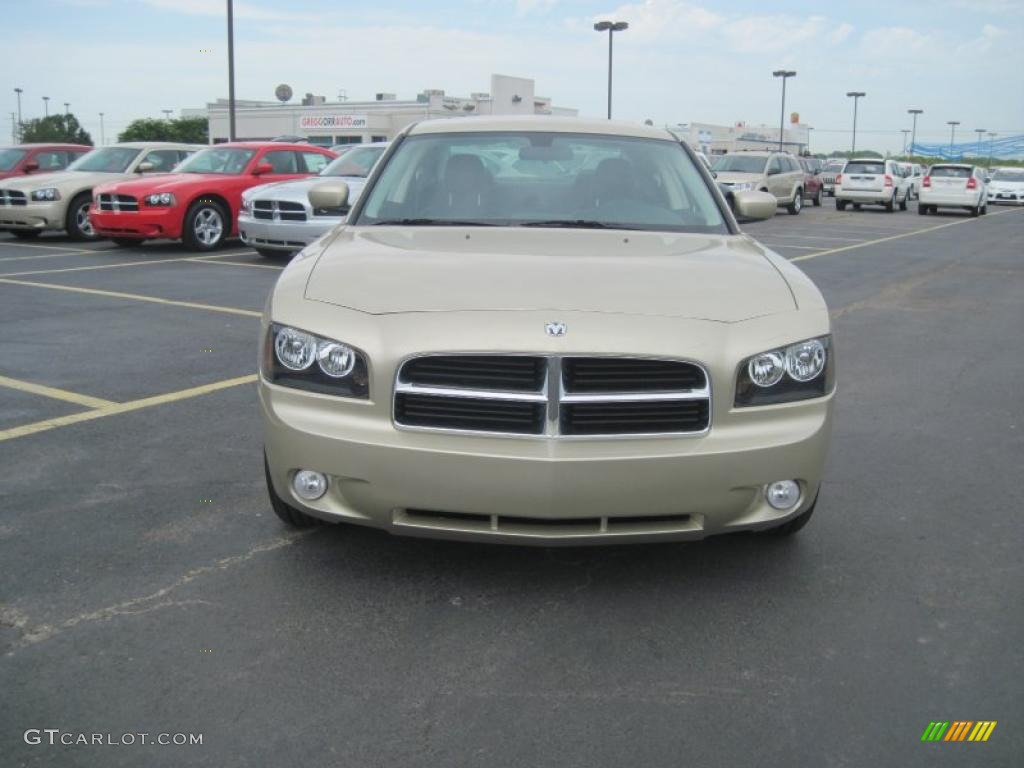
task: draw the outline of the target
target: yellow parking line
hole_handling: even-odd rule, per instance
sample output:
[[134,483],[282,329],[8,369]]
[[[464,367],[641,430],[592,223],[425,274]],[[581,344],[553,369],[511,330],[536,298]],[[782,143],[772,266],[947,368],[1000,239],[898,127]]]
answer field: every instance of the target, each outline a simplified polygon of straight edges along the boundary
[[211,257],[192,257],[184,259],[185,261],[216,266],[229,266],[240,267],[259,268],[275,270],[283,270],[285,266],[224,261],[210,261]]
[[[53,250],[77,252],[83,250],[80,248],[73,248],[67,247],[25,243],[20,241],[0,241],[0,245],[23,248],[36,248],[49,250]],[[100,249],[103,250],[114,250],[112,249]]]
[[[850,245],[819,251],[815,253],[794,257],[788,260],[794,262],[812,259],[821,256],[839,253],[861,248],[872,245],[922,234],[965,223],[982,221],[982,218],[969,217],[933,226],[866,241]],[[987,215],[990,217],[1012,212],[1013,211],[1001,211]]]
[[[207,261],[210,260],[223,259],[230,256],[243,254],[214,254],[200,257],[185,257],[153,258],[142,261],[118,262],[109,264],[89,265],[51,269],[34,270],[18,272],[0,273],[0,277],[18,277],[69,272],[92,271],[125,267],[144,266],[157,264],[193,262],[198,263],[220,263]],[[271,267],[267,265],[236,264],[233,266],[246,266],[281,269],[281,267]],[[64,256],[71,254],[56,254]]]
[[61,427],[110,416],[188,399],[237,386],[255,382],[258,377],[254,374],[244,376],[123,403],[115,403],[88,411],[33,423],[0,431],[0,441],[26,436]]
[[251,317],[260,317],[262,313],[257,311],[192,302],[172,300],[158,297],[79,287],[22,280],[9,279],[4,277],[0,277],[0,284],[5,284],[40,288],[136,301],[188,308]]
[[117,404],[112,401],[107,400],[30,382],[15,379],[0,375],[0,387],[5,387],[72,403],[95,409],[109,407]]
[[80,250],[80,251],[40,254],[24,256],[0,257],[0,262],[16,261],[41,259],[59,257],[68,257],[78,255],[104,253],[107,251]]

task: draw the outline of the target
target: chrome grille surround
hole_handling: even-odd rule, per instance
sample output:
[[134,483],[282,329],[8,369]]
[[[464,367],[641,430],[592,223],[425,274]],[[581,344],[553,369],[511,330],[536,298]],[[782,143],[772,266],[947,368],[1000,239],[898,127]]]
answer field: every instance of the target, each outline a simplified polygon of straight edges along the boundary
[[306,208],[300,203],[289,201],[284,201],[261,199],[252,200],[252,214],[253,218],[261,220],[286,221],[297,221],[304,222],[308,219]]
[[98,195],[98,206],[100,211],[115,212],[138,212],[139,208],[138,199],[132,196],[106,193],[102,193]]
[[[397,369],[392,399],[392,422],[397,429],[483,436],[577,440],[624,438],[698,437],[706,435],[710,431],[713,412],[711,378],[705,366],[690,360],[658,357],[572,354],[563,355],[479,352],[446,353],[438,352],[413,355],[401,361]],[[546,371],[541,387],[527,391],[507,391],[465,388],[453,386],[424,386],[409,382],[403,376],[406,365],[412,361],[432,357],[460,357],[528,357],[542,360]],[[443,398],[465,398],[481,402],[499,402],[544,405],[543,429],[530,433],[430,426],[403,423],[400,417],[399,398],[403,395]],[[595,359],[653,361],[692,366],[703,374],[703,386],[686,390],[658,391],[573,392],[567,390],[562,369],[564,359]],[[642,432],[620,431],[580,434],[568,434],[563,416],[566,410],[562,405],[593,404],[613,405],[617,403],[692,403],[706,406],[703,429]]]
[[27,198],[25,193],[18,190],[0,189],[0,206],[23,206],[27,205]]

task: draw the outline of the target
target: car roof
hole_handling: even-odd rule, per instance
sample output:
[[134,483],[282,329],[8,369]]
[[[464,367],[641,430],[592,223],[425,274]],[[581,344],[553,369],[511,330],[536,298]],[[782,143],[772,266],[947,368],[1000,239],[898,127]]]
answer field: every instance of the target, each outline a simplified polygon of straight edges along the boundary
[[346,149],[367,148],[385,148],[391,144],[390,140],[381,142],[366,142],[346,144],[340,144],[332,145],[331,150],[333,151],[337,151],[342,148]]
[[330,148],[308,143],[284,142],[266,140],[258,141],[244,141],[226,142],[210,145],[205,145],[204,148],[234,148],[253,149],[268,148],[279,149],[306,150],[313,149],[330,152]]
[[177,149],[198,149],[207,145],[192,144],[175,142],[120,142],[115,144],[107,145],[103,147],[93,147],[93,149],[102,149],[108,147],[122,147],[140,149],[158,149],[162,148]]
[[49,147],[54,148],[82,148],[91,149],[95,148],[88,145],[71,143],[49,142],[43,142],[39,143],[29,143],[6,145],[0,145],[0,149],[32,149]]
[[541,116],[480,116],[430,119],[414,124],[408,129],[408,135],[454,133],[517,131],[571,133],[582,133],[635,138],[647,138],[671,141],[677,144],[677,139],[667,130],[636,123],[568,117]]

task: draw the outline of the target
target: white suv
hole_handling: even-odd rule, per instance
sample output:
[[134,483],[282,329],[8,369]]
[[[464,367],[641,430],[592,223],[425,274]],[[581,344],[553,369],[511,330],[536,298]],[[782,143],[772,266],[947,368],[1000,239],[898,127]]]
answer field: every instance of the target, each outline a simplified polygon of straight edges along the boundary
[[837,210],[843,211],[849,203],[857,210],[864,204],[883,206],[888,212],[893,212],[898,203],[900,210],[906,210],[910,189],[909,181],[900,172],[895,161],[870,157],[847,160],[840,174],[836,176],[834,192]]
[[984,169],[967,164],[949,164],[933,164],[922,181],[918,210],[920,214],[935,213],[939,207],[949,207],[967,209],[973,217],[987,213],[987,180]]

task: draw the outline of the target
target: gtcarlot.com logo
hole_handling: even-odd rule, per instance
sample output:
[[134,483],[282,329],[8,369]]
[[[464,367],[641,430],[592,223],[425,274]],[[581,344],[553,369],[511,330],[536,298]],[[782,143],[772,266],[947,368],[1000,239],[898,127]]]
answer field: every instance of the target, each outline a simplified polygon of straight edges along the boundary
[[998,721],[931,721],[921,737],[921,742],[987,742]]
[[203,733],[160,733],[154,734],[146,732],[102,733],[91,733],[68,731],[57,729],[27,729],[23,736],[25,743],[31,745],[98,746],[131,746],[135,745],[192,746],[203,744]]

